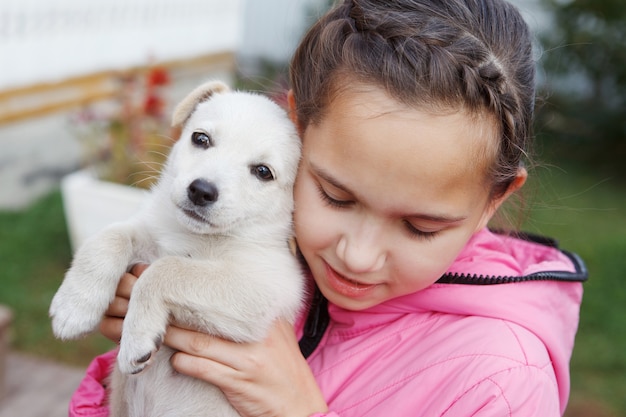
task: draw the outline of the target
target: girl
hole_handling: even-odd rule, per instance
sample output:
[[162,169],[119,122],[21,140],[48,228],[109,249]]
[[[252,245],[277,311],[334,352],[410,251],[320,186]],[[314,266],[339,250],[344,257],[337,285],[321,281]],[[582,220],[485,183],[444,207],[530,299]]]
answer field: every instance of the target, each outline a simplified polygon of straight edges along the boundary
[[[304,37],[292,61],[289,106],[303,141],[303,155],[295,188],[296,209],[294,219],[298,248],[310,272],[313,295],[306,316],[294,329],[278,322],[264,343],[238,344],[172,326],[165,342],[180,351],[171,360],[178,371],[219,385],[242,416],[545,416],[562,415],[569,395],[569,367],[586,270],[576,256],[558,250],[552,241],[516,234],[496,234],[485,228],[501,204],[524,184],[527,174],[523,164],[531,134],[534,94],[534,69],[529,31],[515,8],[501,0],[346,0],[322,17]],[[114,352],[96,360],[72,402],[72,415],[106,415],[104,391],[97,380],[104,375]],[[117,339],[132,284],[142,269],[138,267],[124,277],[101,329],[111,339]]]

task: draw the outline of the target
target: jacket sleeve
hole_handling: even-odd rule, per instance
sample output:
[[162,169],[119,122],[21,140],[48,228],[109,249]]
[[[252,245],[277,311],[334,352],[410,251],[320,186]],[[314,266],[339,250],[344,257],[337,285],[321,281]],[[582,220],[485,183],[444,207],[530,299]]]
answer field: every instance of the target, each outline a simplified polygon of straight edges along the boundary
[[477,417],[493,417],[497,416],[518,417],[534,416],[551,417],[559,417],[561,414],[557,387],[542,368],[525,365],[503,370],[479,382],[460,395],[458,399],[454,401],[442,416],[447,417],[463,417],[470,415]]
[[549,369],[526,364],[517,364],[517,366],[503,367],[472,382],[464,378],[456,379],[454,375],[446,377],[445,380],[432,380],[430,385],[426,388],[424,378],[398,378],[391,380],[365,395],[352,396],[348,402],[328,404],[332,412],[315,414],[309,417],[357,417],[365,415],[375,417],[404,417],[425,416],[456,417],[560,417],[558,391]]
[[69,417],[109,417],[107,381],[110,375],[115,362],[117,350],[113,350],[95,358],[87,368],[85,376],[74,393],[70,401],[69,408]]

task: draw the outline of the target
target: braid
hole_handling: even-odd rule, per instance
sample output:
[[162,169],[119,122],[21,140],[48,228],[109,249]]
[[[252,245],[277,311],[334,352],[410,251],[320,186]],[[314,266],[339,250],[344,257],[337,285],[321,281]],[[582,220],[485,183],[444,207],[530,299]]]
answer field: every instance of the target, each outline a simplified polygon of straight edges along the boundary
[[298,118],[303,125],[318,122],[331,100],[347,86],[346,79],[374,84],[383,88],[393,97],[407,105],[432,110],[464,109],[477,114],[486,112],[494,118],[500,138],[489,174],[495,196],[503,193],[514,178],[528,147],[534,102],[534,65],[528,28],[515,8],[502,0],[391,0],[383,2],[376,0],[345,0],[320,20],[307,34],[292,60],[291,79],[297,102]]

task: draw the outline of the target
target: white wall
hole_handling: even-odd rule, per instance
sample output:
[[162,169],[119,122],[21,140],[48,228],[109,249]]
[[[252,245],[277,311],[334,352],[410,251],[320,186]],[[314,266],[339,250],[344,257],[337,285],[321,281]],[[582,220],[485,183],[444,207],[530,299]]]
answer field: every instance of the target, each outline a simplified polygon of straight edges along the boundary
[[308,27],[323,11],[323,6],[328,1],[320,0],[244,0],[244,18],[243,37],[239,52],[240,56],[245,60],[263,57],[272,61],[288,61],[304,32]]
[[0,0],[0,90],[33,83],[52,81],[109,69],[120,69],[148,64],[151,59],[166,60],[185,58],[225,51],[235,51],[241,43],[243,6],[242,0]]

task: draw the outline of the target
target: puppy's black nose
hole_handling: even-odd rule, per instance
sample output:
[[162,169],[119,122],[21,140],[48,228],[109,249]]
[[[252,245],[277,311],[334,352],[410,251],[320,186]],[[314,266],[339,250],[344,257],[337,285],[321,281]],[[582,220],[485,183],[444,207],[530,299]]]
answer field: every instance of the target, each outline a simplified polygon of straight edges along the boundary
[[198,206],[205,206],[214,202],[218,199],[218,189],[214,184],[202,179],[196,179],[189,185],[188,190],[188,199]]

